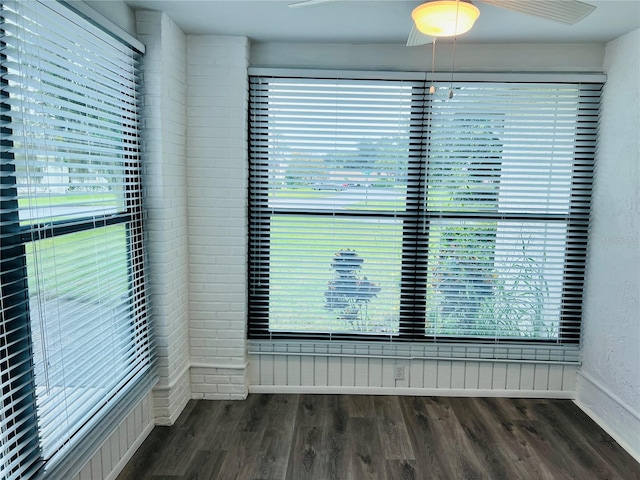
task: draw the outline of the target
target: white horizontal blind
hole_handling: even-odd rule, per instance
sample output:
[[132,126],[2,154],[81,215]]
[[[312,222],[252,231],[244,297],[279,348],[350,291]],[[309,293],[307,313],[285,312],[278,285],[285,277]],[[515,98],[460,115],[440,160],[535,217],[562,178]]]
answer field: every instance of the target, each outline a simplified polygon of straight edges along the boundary
[[36,470],[60,463],[109,412],[113,405],[129,393],[151,370],[152,344],[146,312],[143,260],[138,111],[138,52],[115,41],[105,33],[69,11],[59,14],[60,5],[34,2],[2,2],[2,70],[3,74],[2,187],[2,321],[3,378],[10,378],[2,387],[4,428],[0,445],[4,479],[27,478]]
[[354,338],[472,342],[537,341],[566,344],[579,339],[581,300],[600,84],[462,82],[453,84],[454,95],[450,99],[448,84],[429,94],[427,85],[418,81],[278,77],[252,76],[250,114],[250,329],[251,338]]

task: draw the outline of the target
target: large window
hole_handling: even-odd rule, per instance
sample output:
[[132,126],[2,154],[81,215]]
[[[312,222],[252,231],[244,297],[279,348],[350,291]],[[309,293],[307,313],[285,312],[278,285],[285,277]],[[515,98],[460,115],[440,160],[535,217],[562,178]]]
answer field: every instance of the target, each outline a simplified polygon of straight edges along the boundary
[[99,443],[120,409],[139,396],[151,380],[151,339],[146,316],[143,263],[138,113],[138,64],[140,52],[116,39],[57,2],[2,2],[1,18],[2,118],[2,161],[0,227],[2,280],[0,345],[2,374],[2,430],[0,434],[0,464],[2,480],[28,478],[39,471],[53,478],[69,478],[70,468]]
[[406,79],[320,78],[278,76],[271,74],[250,76],[250,309],[249,332],[251,338],[378,339],[492,343],[527,342],[569,344],[579,339],[581,300],[600,84],[475,81],[457,82],[440,86],[430,95],[428,82]]

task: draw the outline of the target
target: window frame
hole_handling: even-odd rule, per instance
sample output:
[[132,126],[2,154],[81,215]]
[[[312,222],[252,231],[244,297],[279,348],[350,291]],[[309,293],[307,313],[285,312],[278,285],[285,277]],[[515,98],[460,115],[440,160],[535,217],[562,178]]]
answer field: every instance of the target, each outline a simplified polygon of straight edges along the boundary
[[[393,336],[361,333],[357,334],[357,340],[367,342],[423,342],[479,344],[510,345],[519,344],[572,346],[580,343],[580,306],[571,299],[581,299],[582,294],[578,286],[567,282],[568,276],[584,276],[586,252],[585,247],[586,241],[571,228],[576,224],[587,225],[589,212],[575,211],[574,195],[581,194],[575,184],[577,179],[573,174],[570,196],[570,211],[566,214],[551,213],[533,214],[495,212],[473,215],[463,212],[429,211],[422,200],[427,181],[425,156],[430,134],[424,121],[420,137],[412,141],[409,162],[413,162],[414,188],[407,188],[407,193],[412,192],[413,198],[407,197],[405,213],[393,217],[403,219],[403,229],[414,234],[403,233],[402,276],[411,275],[424,286],[410,286],[404,281],[400,295],[400,310],[412,312],[410,316],[401,314],[398,333]],[[431,336],[423,334],[426,321],[425,301],[421,296],[426,290],[426,277],[427,255],[422,255],[411,246],[422,242],[421,237],[428,235],[428,228],[424,232],[406,227],[408,222],[424,222],[429,227],[433,219],[506,221],[515,222],[567,222],[565,261],[558,338],[479,338],[452,336]],[[266,227],[261,229],[259,240],[251,233],[252,209],[261,209],[261,214],[269,218],[277,214],[308,215],[359,216],[353,212],[315,213],[311,210],[292,212],[267,207],[268,192],[259,193],[260,188],[252,184],[252,179],[259,178],[261,168],[252,148],[251,135],[249,135],[249,196],[248,217],[250,225],[248,255],[249,297],[248,339],[256,341],[289,340],[354,341],[354,335],[337,332],[315,333],[270,331],[268,324],[269,303],[255,301],[252,292],[263,292],[258,298],[268,298],[269,280],[268,261],[256,260],[252,254],[252,242],[269,248],[270,235]],[[605,79],[604,75],[514,74],[461,74],[459,81],[545,83],[595,83],[601,87]],[[420,75],[413,73],[308,71],[254,68],[249,71],[250,77],[360,79],[416,78]],[[580,106],[577,116],[577,130],[581,130],[583,123],[597,121],[597,108],[594,117],[588,115]],[[573,158],[573,168],[578,170],[584,167],[576,148]],[[427,116],[430,101],[426,95],[425,101],[416,106]],[[579,259],[579,270],[567,265],[568,257]],[[249,103],[249,128],[251,132],[253,117],[250,98]],[[252,280],[260,277],[260,286],[256,288]],[[364,211],[362,215],[374,215],[374,211]],[[436,74],[436,81],[445,75]],[[262,200],[262,207],[253,207]],[[263,219],[263,224],[271,222]],[[377,214],[384,218],[384,213]]]
[[[22,307],[28,304],[27,271],[25,248],[22,238],[19,216],[17,188],[15,178],[15,166],[12,162],[14,155],[3,150],[0,161],[0,182],[6,195],[0,196],[0,236],[14,241],[0,249],[0,264],[9,266],[0,272],[0,298],[10,298],[14,301],[2,313],[2,330],[13,333],[0,336],[0,351],[6,352],[6,357],[0,361],[0,370],[2,374],[2,395],[4,400],[1,409],[16,409],[20,411],[19,415],[9,419],[3,418],[3,427],[8,431],[6,442],[27,435],[32,439],[26,444],[20,443],[20,450],[12,452],[20,458],[20,468],[25,471],[34,458],[39,458],[38,425],[37,417],[35,372],[32,355],[25,355],[31,348],[31,325],[28,309]],[[10,109],[5,100],[9,95],[5,88],[9,83],[5,77],[6,69],[3,64],[0,68],[2,75],[0,82],[0,113],[3,124],[0,128],[3,135],[12,135],[12,131],[7,125],[11,119],[7,113]],[[22,400],[15,405],[10,392],[18,392]],[[6,55],[0,50],[0,60],[5,61]],[[18,374],[14,375],[8,374],[5,382],[5,372]],[[0,48],[4,47],[4,42],[0,42]],[[0,459],[0,466],[5,462]]]

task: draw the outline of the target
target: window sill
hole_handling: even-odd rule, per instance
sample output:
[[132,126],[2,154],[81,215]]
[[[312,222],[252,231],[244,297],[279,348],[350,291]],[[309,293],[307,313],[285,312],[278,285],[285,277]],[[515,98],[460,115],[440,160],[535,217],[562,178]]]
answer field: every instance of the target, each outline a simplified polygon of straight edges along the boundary
[[384,344],[373,342],[351,341],[337,341],[273,340],[248,340],[248,351],[250,355],[267,355],[376,358],[391,358],[405,360],[431,360],[532,363],[568,364],[575,365],[580,363],[580,352],[579,345],[559,345],[520,343],[500,344],[488,343],[409,343],[405,342]]

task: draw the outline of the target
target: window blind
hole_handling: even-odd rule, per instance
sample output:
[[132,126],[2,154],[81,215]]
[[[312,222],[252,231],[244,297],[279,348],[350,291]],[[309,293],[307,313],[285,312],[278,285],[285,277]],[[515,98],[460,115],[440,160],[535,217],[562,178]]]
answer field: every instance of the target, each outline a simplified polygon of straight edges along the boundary
[[401,341],[478,342],[540,342],[567,345],[579,339],[582,291],[598,108],[601,84],[467,81],[450,84],[436,84],[436,93],[429,94],[429,84],[419,80],[369,80],[362,78],[310,78],[302,76],[253,75],[250,82],[250,309],[249,334],[251,338],[310,338]]
[[151,374],[153,344],[146,313],[140,172],[138,69],[139,53],[55,2],[2,2],[2,205],[0,226],[2,278],[2,413],[4,418],[0,444],[0,461],[4,479],[28,478],[36,472],[49,472],[71,457],[90,434],[100,439],[100,425],[117,404],[142,386]]
[[417,174],[421,135],[422,101],[418,82],[408,81],[394,82],[305,79],[268,79],[252,78],[251,83],[251,141],[250,145],[251,263],[252,283],[251,298],[253,331],[323,333],[368,332],[391,335],[397,333],[403,265],[403,230],[408,204],[405,198],[416,195],[416,187],[409,179]]

